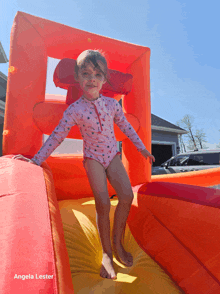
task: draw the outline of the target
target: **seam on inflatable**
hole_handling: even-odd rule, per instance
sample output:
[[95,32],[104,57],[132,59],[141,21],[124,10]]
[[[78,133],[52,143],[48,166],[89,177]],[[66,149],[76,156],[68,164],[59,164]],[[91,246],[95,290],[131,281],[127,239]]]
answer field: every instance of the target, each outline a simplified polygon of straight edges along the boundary
[[[140,248],[151,258],[158,264],[172,281],[174,284],[182,290],[184,290],[174,278],[171,274],[161,263],[156,260],[155,256],[152,256],[152,255],[149,250],[148,250],[144,247],[142,241],[138,239],[136,235],[133,234],[133,229],[128,222],[128,226],[135,240]],[[153,213],[152,215],[154,216]],[[183,293],[185,293],[184,291]],[[143,227],[143,224],[142,225]]]
[[47,171],[43,168],[43,172],[44,176],[45,186],[48,203],[48,215],[50,227],[50,231],[51,233],[50,237],[50,241],[53,253],[54,259],[53,263],[52,261],[54,268],[53,273],[55,274],[54,285],[54,290],[53,288],[54,293],[52,294],[59,294],[60,292],[60,287],[58,279],[58,272],[56,266],[57,259],[56,256],[54,243],[53,238],[53,234],[52,221],[50,212],[49,201],[49,192],[47,179],[48,179]]
[[[38,125],[36,120],[35,119],[33,114],[32,118],[35,126],[38,130],[39,131],[43,134],[44,134],[44,133]],[[38,104],[44,103],[45,102],[39,102],[35,104],[33,108],[33,113],[35,108]]]
[[42,36],[32,23],[22,14],[22,18],[26,20],[26,22],[28,22],[32,28],[36,31],[41,38],[45,46],[46,49],[47,47],[45,43],[44,38]]
[[[170,229],[166,227],[164,223],[148,208],[148,209],[152,214],[155,219],[171,234],[178,243],[182,245],[184,249],[192,255],[192,256],[200,265],[213,279],[220,287],[220,282],[219,282],[217,277],[215,277],[213,273],[205,266],[193,252],[190,248],[185,245],[176,235],[174,235]],[[160,265],[161,267],[161,264]]]

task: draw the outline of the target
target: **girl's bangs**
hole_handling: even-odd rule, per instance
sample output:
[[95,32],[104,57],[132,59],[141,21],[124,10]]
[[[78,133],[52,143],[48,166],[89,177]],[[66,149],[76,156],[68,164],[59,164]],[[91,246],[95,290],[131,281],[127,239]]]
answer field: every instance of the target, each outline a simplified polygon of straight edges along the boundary
[[[92,63],[98,71],[99,70],[105,77],[107,74],[107,67],[106,62],[103,62],[104,61],[100,58],[95,57],[97,56],[89,56],[85,58],[85,61],[84,59],[80,65],[79,63],[79,68],[81,69],[86,68],[87,64]],[[106,72],[104,72],[101,68],[98,63],[98,61],[102,62],[103,64]]]

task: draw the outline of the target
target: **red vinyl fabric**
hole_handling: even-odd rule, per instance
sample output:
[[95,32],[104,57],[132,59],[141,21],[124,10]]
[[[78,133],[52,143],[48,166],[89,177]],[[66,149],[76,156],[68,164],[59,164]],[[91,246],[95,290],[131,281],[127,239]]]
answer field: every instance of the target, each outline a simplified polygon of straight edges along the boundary
[[1,263],[0,268],[0,294],[7,294],[11,293],[22,294],[30,294],[34,293],[47,294],[59,294],[63,293],[74,294],[70,270],[70,266],[63,233],[62,223],[57,200],[53,185],[53,180],[51,172],[48,166],[44,163],[44,169],[35,165],[25,162],[11,159],[11,155],[0,158],[0,221],[1,225],[0,244]]
[[216,168],[201,170],[195,172],[193,171],[188,172],[184,173],[178,173],[163,175],[155,175],[151,177],[151,182],[162,182],[173,183],[186,184],[194,186],[207,187],[218,185],[220,184],[220,168],[216,166]]
[[[133,235],[141,248],[155,260],[170,276],[183,289],[184,293],[201,294],[209,294],[220,293],[220,256],[219,252],[220,236],[220,216],[219,212],[220,198],[220,192],[213,189],[170,183],[148,183],[135,188],[134,189],[136,197],[134,201],[129,215],[128,222],[129,227]],[[201,194],[201,200],[198,199]]]

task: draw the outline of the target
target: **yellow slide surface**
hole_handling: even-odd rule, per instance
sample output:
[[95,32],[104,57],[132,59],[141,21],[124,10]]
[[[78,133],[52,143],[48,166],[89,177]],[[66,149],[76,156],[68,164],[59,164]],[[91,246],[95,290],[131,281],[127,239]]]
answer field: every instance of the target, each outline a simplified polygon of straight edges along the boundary
[[[72,279],[74,287],[74,292],[78,294],[87,294],[91,293],[96,294],[102,293],[109,294],[135,294],[133,293],[144,294],[162,294],[183,293],[181,289],[175,284],[157,263],[140,248],[132,235],[128,227],[126,228],[125,237],[125,242],[124,246],[126,251],[131,252],[134,258],[134,262],[133,266],[129,268],[124,266],[114,258],[114,265],[117,275],[117,280],[103,279],[99,274],[102,261],[102,249],[96,224],[96,214],[94,197],[75,200],[65,200],[59,201],[59,206],[63,224],[65,241],[69,257]],[[114,213],[118,200],[111,200],[110,223],[112,230],[113,224]]]

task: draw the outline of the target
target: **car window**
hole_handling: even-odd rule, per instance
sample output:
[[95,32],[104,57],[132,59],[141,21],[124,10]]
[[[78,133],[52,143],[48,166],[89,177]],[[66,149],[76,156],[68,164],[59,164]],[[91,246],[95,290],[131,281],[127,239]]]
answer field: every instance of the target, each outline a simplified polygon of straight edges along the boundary
[[170,161],[175,157],[171,157],[170,159],[160,165],[163,167],[167,164],[169,165]]
[[180,155],[178,156],[177,156],[170,161],[169,166],[179,166],[186,165],[186,163],[189,157],[189,155]]
[[205,154],[200,154],[190,155],[189,162],[188,160],[188,165],[215,165],[220,164],[220,153],[203,153]]

